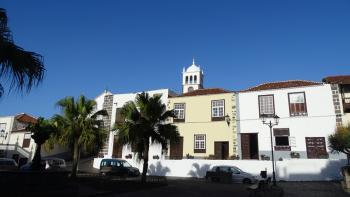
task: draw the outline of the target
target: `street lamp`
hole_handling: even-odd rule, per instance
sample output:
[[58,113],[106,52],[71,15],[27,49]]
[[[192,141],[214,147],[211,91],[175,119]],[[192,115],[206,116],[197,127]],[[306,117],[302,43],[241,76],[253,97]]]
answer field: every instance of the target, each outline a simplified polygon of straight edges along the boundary
[[[273,185],[276,186],[275,169],[274,155],[273,148],[273,144],[272,131],[272,127],[278,125],[279,121],[279,116],[275,115],[272,117],[267,115],[267,114],[263,114],[261,115],[262,121],[262,123],[266,125],[270,128],[270,133],[271,147],[272,161],[273,177]],[[272,119],[274,119],[274,123],[270,120]],[[269,120],[267,120],[268,118]]]

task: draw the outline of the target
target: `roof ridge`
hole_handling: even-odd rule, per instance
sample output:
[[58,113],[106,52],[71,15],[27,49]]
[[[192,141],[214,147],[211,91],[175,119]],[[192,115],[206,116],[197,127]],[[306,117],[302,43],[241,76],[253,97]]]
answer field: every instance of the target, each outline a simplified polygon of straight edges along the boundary
[[[318,84],[322,84],[322,82],[319,82],[307,80],[286,80],[282,81],[268,82],[267,82],[259,84],[255,86],[239,91],[242,92],[249,91],[255,88],[257,88],[265,85],[272,84],[284,83],[293,82],[304,82]],[[280,89],[278,88],[268,88],[271,89]]]

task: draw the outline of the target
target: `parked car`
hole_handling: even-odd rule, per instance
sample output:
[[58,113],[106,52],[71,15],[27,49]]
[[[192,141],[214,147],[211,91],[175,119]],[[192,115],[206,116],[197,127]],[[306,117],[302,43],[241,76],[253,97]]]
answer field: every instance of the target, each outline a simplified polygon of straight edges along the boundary
[[45,167],[47,168],[59,168],[63,169],[66,168],[66,163],[64,159],[53,157],[45,157],[47,158],[42,158],[42,161],[45,161],[45,165],[50,165]]
[[130,177],[135,177],[140,175],[140,173],[139,169],[131,166],[127,161],[120,159],[102,159],[101,163],[100,164],[100,174],[105,175],[113,175],[125,177],[129,176]]
[[[42,158],[41,163],[41,170],[63,170],[66,168],[66,164],[64,159],[56,158],[52,157],[48,157],[46,158]],[[20,170],[23,171],[32,171],[32,162],[30,162],[20,167]]]
[[0,158],[0,171],[14,171],[18,170],[18,165],[14,159],[4,158]]
[[258,180],[258,176],[254,176],[242,170],[235,166],[229,166],[221,165],[219,166],[214,166],[211,170],[207,171],[206,175],[206,179],[210,179],[212,181],[220,181],[220,176],[229,174],[228,175],[232,174],[231,175],[232,182],[239,183],[249,184],[250,183],[254,183]]

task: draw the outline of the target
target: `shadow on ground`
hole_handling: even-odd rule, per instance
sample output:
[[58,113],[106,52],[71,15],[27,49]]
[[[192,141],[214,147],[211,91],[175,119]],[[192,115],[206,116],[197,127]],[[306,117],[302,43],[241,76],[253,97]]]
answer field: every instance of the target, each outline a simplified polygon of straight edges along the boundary
[[19,172],[1,172],[0,174],[1,196],[11,197],[14,196],[18,197],[37,196],[58,196],[62,197],[73,196],[93,196],[111,193],[116,194],[148,190],[160,187],[166,186],[165,182],[152,182],[144,184],[141,184],[140,179],[121,179],[117,177],[90,176],[84,177],[79,177],[74,180],[70,179],[67,172],[56,172],[52,173],[44,172],[27,173]]

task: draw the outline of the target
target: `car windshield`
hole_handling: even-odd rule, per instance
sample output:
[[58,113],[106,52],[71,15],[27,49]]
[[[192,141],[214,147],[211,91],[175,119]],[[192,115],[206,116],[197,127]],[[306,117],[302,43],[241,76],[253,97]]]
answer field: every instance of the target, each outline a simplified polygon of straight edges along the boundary
[[122,166],[125,167],[133,167],[126,161],[122,161]]

